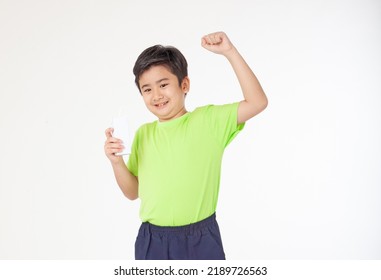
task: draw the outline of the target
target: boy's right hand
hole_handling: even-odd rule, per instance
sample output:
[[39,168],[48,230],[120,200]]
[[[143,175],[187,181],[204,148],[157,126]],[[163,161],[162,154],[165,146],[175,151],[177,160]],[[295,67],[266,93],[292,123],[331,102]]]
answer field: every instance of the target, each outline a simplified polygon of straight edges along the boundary
[[106,155],[113,165],[114,164],[118,163],[123,162],[123,157],[121,156],[116,156],[115,153],[122,152],[124,148],[122,140],[113,137],[112,134],[114,130],[113,128],[110,128],[106,129],[105,134],[107,138],[105,142],[104,149]]

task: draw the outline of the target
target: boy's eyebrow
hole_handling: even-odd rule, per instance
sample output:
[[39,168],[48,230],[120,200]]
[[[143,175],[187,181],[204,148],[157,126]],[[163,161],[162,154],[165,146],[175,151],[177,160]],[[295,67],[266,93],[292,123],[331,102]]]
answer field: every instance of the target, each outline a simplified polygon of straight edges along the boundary
[[[157,84],[161,83],[163,81],[169,80],[169,78],[163,78],[155,82]],[[151,86],[149,85],[151,84],[146,84],[142,86],[141,89],[143,89],[145,87]]]

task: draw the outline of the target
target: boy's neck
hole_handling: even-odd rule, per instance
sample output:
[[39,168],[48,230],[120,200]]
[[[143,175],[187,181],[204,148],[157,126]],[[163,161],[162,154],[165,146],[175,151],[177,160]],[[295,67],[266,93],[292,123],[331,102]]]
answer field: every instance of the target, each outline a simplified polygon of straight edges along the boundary
[[159,122],[167,122],[178,118],[184,115],[188,112],[184,106],[179,112],[170,118],[168,119],[163,119],[159,118]]

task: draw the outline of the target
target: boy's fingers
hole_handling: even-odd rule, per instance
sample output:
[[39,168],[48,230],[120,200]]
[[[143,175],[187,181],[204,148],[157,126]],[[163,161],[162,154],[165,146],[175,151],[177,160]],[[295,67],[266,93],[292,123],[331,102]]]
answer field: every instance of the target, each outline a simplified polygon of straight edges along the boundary
[[216,44],[217,41],[216,40],[214,35],[208,35],[207,37],[209,45],[210,44]]
[[116,156],[115,153],[119,153],[123,151],[123,149],[117,149],[113,148],[115,149],[109,149],[108,152],[110,154]]
[[222,34],[220,33],[216,33],[212,35],[212,39],[214,44],[218,44],[222,42]]
[[105,148],[106,153],[109,154],[116,154],[114,153],[122,152],[123,151],[125,147],[119,143],[106,143]]
[[121,144],[123,143],[121,139],[116,138],[112,137],[108,137],[106,141],[106,144],[110,143],[111,144],[115,143],[117,144]]
[[120,144],[116,143],[114,144],[113,142],[112,144],[108,144],[106,148],[110,150],[117,150],[124,149],[124,146]]
[[203,38],[207,44],[218,44],[222,42],[224,34],[223,32],[215,32],[217,33],[212,33],[204,36]]
[[105,134],[107,138],[112,137],[112,134],[114,130],[113,128],[108,128],[107,130],[106,128]]

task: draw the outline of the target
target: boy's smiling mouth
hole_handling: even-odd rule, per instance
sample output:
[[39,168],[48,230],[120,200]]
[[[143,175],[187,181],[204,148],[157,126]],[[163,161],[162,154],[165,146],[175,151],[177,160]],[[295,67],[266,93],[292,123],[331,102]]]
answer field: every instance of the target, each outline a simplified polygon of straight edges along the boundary
[[168,101],[164,101],[166,102],[162,102],[160,103],[154,104],[155,107],[160,108],[164,106],[170,102]]

